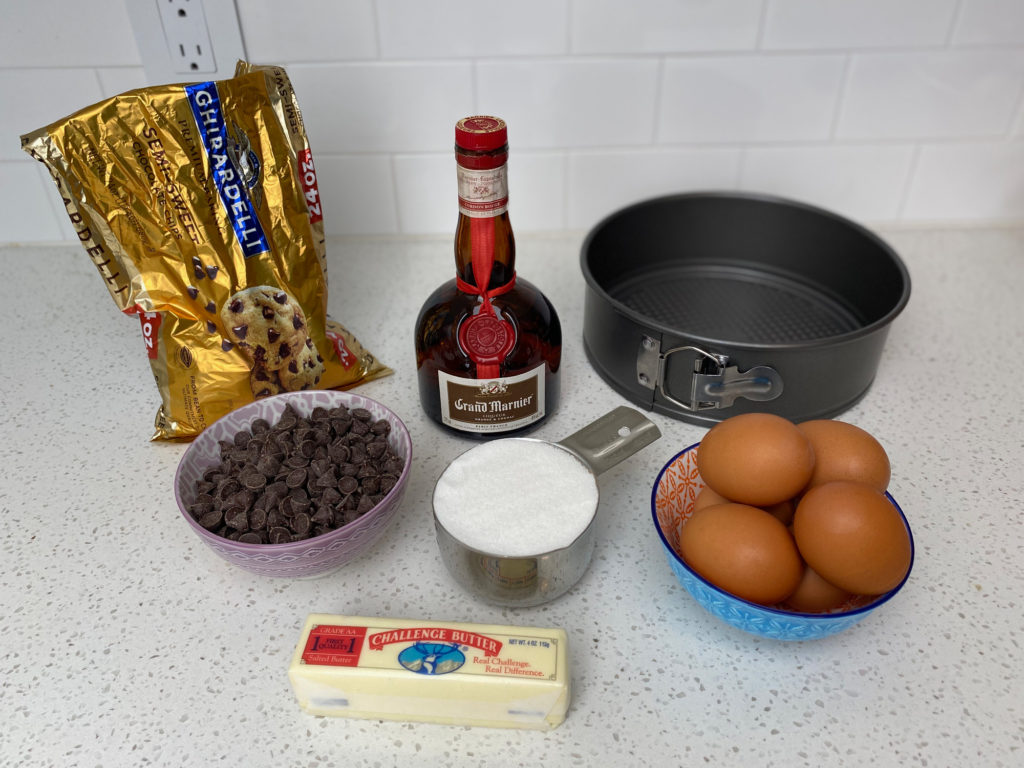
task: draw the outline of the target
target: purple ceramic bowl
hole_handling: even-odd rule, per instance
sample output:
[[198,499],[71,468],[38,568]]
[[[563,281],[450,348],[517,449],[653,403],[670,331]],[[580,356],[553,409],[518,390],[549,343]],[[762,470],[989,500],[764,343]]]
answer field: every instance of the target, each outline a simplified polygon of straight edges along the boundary
[[[331,390],[315,390],[281,394],[256,401],[229,413],[204,430],[191,444],[180,461],[174,480],[175,497],[184,520],[206,545],[228,562],[259,575],[296,578],[311,578],[325,575],[343,566],[373,546],[394,519],[407,486],[412,458],[412,444],[407,428],[397,415],[381,403],[354,393]],[[232,441],[237,432],[248,429],[260,417],[273,425],[278,421],[288,403],[302,416],[309,416],[316,407],[333,408],[343,405],[351,409],[365,408],[377,419],[385,418],[393,425],[388,440],[395,453],[404,459],[404,468],[394,488],[372,509],[351,523],[319,536],[296,542],[277,544],[250,544],[235,542],[212,533],[198,524],[187,510],[196,495],[196,483],[209,468],[220,463],[220,440]]]

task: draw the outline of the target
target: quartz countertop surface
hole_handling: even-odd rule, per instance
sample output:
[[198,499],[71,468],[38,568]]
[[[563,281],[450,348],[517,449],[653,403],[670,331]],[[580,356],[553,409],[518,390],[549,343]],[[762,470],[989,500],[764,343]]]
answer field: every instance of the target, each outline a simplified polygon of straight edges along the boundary
[[[0,387],[0,509],[4,524],[0,578],[0,766],[390,766],[489,765],[942,766],[1018,766],[1024,761],[1024,408],[1024,229],[881,230],[905,261],[913,279],[910,303],[892,326],[874,383],[864,400],[841,416],[874,434],[889,452],[894,471],[890,489],[911,522],[916,544],[915,568],[902,592],[858,625],[830,639],[791,643],[763,640],[725,625],[700,608],[674,579],[649,519],[650,487],[665,461],[703,436],[705,429],[654,413],[662,439],[601,476],[597,542],[591,567],[571,592],[538,608],[507,609],[482,603],[453,584],[438,555],[430,509],[431,490],[443,467],[472,443],[440,431],[423,415],[418,401],[412,335],[419,304],[452,273],[451,242],[441,237],[329,241],[330,313],[395,372],[358,390],[392,408],[411,429],[414,453],[411,482],[397,520],[373,550],[330,576],[308,581],[255,577],[225,562],[201,544],[176,510],[171,480],[185,444],[149,442],[158,398],[135,319],[119,315],[90,259],[79,246],[0,247],[7,322]],[[544,732],[312,717],[298,708],[286,674],[305,617],[312,612],[561,627],[569,633],[573,695],[565,724]],[[561,405],[533,436],[558,440],[625,401],[594,373],[582,352],[583,282],[578,263],[583,234],[519,236],[517,269],[546,292],[560,313],[564,337]]]

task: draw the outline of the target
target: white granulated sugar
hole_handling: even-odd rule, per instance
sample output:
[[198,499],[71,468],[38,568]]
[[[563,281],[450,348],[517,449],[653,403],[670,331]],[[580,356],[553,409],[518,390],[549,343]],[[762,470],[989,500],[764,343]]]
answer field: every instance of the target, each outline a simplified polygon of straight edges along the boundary
[[569,452],[552,444],[534,440],[505,438],[475,447],[453,461],[438,480],[433,499],[436,518],[448,532],[468,546],[494,555],[515,557],[535,555],[568,546],[587,528],[598,506],[598,488],[594,476],[582,461]]

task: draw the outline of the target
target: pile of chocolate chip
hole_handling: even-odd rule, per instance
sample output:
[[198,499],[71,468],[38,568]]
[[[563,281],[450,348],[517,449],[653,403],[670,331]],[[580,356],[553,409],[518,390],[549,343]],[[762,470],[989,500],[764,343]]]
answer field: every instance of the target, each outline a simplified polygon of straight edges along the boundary
[[221,463],[207,470],[196,486],[196,500],[187,508],[194,519],[206,529],[228,539],[251,544],[273,544],[297,541],[318,536],[354,521],[373,508],[395,486],[404,466],[404,459],[395,453],[387,440],[392,426],[386,419],[375,420],[366,408],[315,408],[309,417],[302,417],[289,403],[275,426],[260,418],[249,429],[236,433],[232,442],[220,441]]

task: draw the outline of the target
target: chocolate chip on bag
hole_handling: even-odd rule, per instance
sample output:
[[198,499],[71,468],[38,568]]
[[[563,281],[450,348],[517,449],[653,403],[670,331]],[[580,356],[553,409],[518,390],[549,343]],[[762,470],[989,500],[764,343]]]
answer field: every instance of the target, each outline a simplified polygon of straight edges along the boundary
[[47,166],[80,239],[121,311],[139,316],[147,352],[161,398],[154,439],[192,438],[221,416],[256,398],[296,389],[349,387],[391,373],[343,326],[328,316],[328,278],[321,204],[311,152],[292,86],[283,69],[239,63],[233,79],[143,88],[108,99],[22,137],[22,148]]
[[306,418],[288,404],[275,426],[259,418],[250,429],[237,432],[231,441],[220,441],[220,464],[206,471],[196,485],[196,499],[189,507],[189,513],[201,526],[227,539],[259,544],[292,542],[324,534],[356,519],[375,507],[396,484],[405,461],[392,450],[387,440],[392,425],[385,419],[375,420],[367,409],[317,408]]

